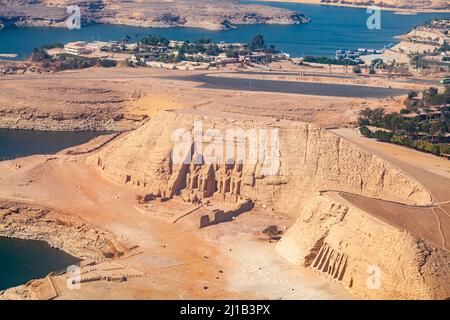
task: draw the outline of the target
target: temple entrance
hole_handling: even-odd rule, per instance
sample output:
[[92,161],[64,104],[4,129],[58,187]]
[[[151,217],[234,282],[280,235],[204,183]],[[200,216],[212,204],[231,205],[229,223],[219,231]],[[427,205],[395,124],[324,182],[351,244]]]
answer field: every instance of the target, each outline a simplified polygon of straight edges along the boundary
[[235,204],[242,200],[240,194],[241,190],[242,172],[242,164],[230,163],[215,163],[207,164],[202,161],[201,164],[192,162],[186,175],[186,188],[181,191],[181,196],[184,201],[195,203],[208,199],[216,203],[233,203]]

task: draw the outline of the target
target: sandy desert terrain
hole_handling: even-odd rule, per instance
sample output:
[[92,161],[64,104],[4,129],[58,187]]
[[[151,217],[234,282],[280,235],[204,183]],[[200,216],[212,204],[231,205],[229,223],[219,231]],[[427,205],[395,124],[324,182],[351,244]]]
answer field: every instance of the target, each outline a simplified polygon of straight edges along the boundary
[[[13,76],[5,76],[0,79],[0,121],[2,127],[26,129],[67,130],[89,129],[116,130],[122,131],[135,128],[156,114],[158,110],[186,108],[198,110],[218,110],[243,114],[252,114],[311,122],[321,126],[333,126],[356,120],[358,110],[368,107],[381,106],[393,111],[398,111],[403,97],[393,97],[387,96],[373,99],[318,96],[299,94],[252,92],[250,87],[240,91],[205,88],[201,82],[189,81],[189,77],[204,73],[149,69],[119,68],[110,69],[94,68],[89,70],[60,72],[53,74],[28,74]],[[243,73],[238,70],[208,72],[215,77],[226,77],[283,81],[333,84],[337,81],[342,84],[365,86],[401,88],[405,90],[425,88],[426,84],[407,83],[400,81],[388,81],[375,78],[368,80],[362,77],[346,76],[342,77],[342,70],[336,70],[336,78],[308,72],[303,69],[282,69],[283,73],[271,75],[255,73]]]
[[[60,271],[0,293],[2,299],[389,299],[447,299],[450,295],[450,204],[450,165],[448,160],[401,147],[365,138],[348,125],[355,122],[359,111],[365,108],[383,107],[388,111],[400,111],[408,90],[422,90],[437,82],[437,78],[424,79],[388,78],[382,74],[369,78],[346,73],[342,66],[328,70],[275,63],[265,69],[238,68],[204,71],[187,71],[146,68],[93,68],[53,73],[4,75],[0,79],[0,128],[63,130],[100,129],[118,132],[51,155],[35,156],[0,162],[0,236],[42,240],[84,260],[77,271]],[[207,164],[204,156],[199,164],[177,163],[173,152],[178,146],[172,135],[179,129],[190,135],[198,134],[197,122],[206,130],[240,129],[245,132],[273,130],[279,134],[278,150],[270,155],[266,153],[254,163],[242,164],[234,153],[226,162],[222,156]],[[283,233],[274,241],[268,241],[262,231],[270,225],[276,225]],[[382,276],[381,287],[372,288],[366,284],[374,267]],[[233,140],[231,144],[235,149],[244,142],[244,153],[250,153],[251,134],[242,140]],[[183,159],[197,158],[191,142]],[[278,166],[276,172],[265,171],[273,156]],[[206,140],[201,143],[205,150],[216,142]]]
[[[87,153],[64,151],[54,156],[34,156],[1,163],[0,196],[2,203],[2,235],[43,239],[56,245],[58,240],[51,237],[52,224],[56,223],[63,229],[82,223],[92,227],[78,230],[82,235],[90,229],[97,230],[89,237],[96,245],[81,270],[83,282],[80,290],[69,290],[65,282],[72,279],[70,273],[56,274],[4,292],[1,297],[8,299],[49,297],[61,299],[72,298],[122,298],[129,299],[170,298],[174,299],[193,298],[347,299],[352,297],[367,298],[439,299],[448,297],[449,229],[449,164],[445,159],[433,158],[425,168],[417,167],[428,155],[390,145],[386,149],[344,130],[328,131],[307,123],[279,118],[195,109],[191,108],[159,112],[140,128],[120,135],[105,144],[99,141],[86,146]],[[231,125],[246,128],[276,126],[281,129],[280,149],[282,164],[278,176],[258,176],[257,168],[253,185],[242,184],[239,197],[255,200],[255,208],[236,216],[231,221],[198,228],[198,220],[209,206],[227,207],[232,203],[214,201],[204,207],[197,207],[175,195],[166,202],[152,201],[146,206],[136,200],[138,195],[147,194],[159,198],[167,186],[179,180],[171,178],[184,172],[165,158],[172,147],[168,133],[174,128],[188,126],[196,119],[202,121],[206,127],[225,128]],[[383,284],[380,290],[366,289],[366,265],[378,265],[383,273]],[[288,232],[275,247],[262,236],[261,229],[273,223]],[[46,223],[32,225],[40,230],[24,228],[24,223],[43,211]],[[61,247],[79,256],[87,254],[66,240]],[[401,252],[400,268],[391,268],[392,260]],[[127,277],[127,282],[87,280]],[[409,269],[407,279],[396,272]],[[242,176],[252,175],[251,168],[245,168]],[[183,195],[186,185],[180,181]],[[27,219],[19,218],[25,214],[29,215]],[[417,222],[416,215],[424,217]]]

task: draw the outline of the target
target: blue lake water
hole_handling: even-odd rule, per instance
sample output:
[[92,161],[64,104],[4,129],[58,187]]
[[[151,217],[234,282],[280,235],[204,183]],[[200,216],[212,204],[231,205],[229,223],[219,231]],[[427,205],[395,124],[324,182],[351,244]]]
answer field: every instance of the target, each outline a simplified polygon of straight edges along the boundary
[[[51,272],[68,266],[77,262],[77,259],[60,250],[52,248],[45,243],[40,241],[32,241],[15,239],[11,239],[0,237],[0,290],[19,285],[25,283],[30,280],[40,278],[45,276]],[[97,136],[106,132],[49,132],[37,131],[0,129],[0,160],[10,159],[22,156],[37,154],[51,154],[66,148],[84,143]]]
[[52,154],[67,148],[85,143],[94,138],[102,134],[108,134],[112,132],[97,132],[93,131],[77,132],[61,132],[21,130],[0,129],[0,161],[26,156],[38,154]]
[[12,239],[0,237],[0,290],[16,286],[23,284],[32,279],[42,278],[51,272],[56,271],[76,263],[80,260],[58,249],[52,248],[44,242],[40,241],[35,241]]
[[[414,15],[399,15],[389,11],[383,11],[381,15],[381,30],[369,30],[366,26],[366,21],[369,16],[364,9],[289,3],[264,3],[301,12],[312,19],[312,23],[299,25],[253,25],[239,26],[237,30],[221,31],[215,31],[193,28],[145,28],[116,25],[96,25],[84,27],[80,30],[76,30],[48,28],[20,28],[0,31],[0,53],[9,53],[18,54],[18,58],[22,59],[31,53],[33,49],[51,43],[64,43],[77,40],[93,41],[98,40],[121,40],[127,35],[131,36],[132,41],[139,40],[146,34],[160,35],[174,40],[197,40],[201,38],[211,38],[215,41],[236,42],[246,42],[256,34],[263,34],[267,42],[294,56],[315,55],[333,56],[336,49],[355,49],[361,47],[380,49],[389,44],[399,42],[393,37],[409,31],[414,25],[421,24],[435,17],[450,17],[449,13],[425,13]],[[244,3],[255,3],[250,0]]]

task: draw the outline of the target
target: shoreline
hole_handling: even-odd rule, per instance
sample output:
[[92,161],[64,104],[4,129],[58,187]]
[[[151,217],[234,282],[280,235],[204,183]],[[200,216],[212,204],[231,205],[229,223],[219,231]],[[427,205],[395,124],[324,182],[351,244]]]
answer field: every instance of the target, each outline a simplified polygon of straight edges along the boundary
[[[367,9],[373,5],[359,5],[353,4],[331,3],[321,3],[320,0],[246,0],[252,2],[262,2],[285,3],[290,3],[320,5],[334,7],[345,7],[352,8]],[[384,11],[393,11],[397,14],[408,14],[408,11],[412,15],[423,13],[450,13],[450,9],[442,9],[444,10],[436,9],[421,9],[417,8],[417,9],[386,7],[378,7]]]
[[[89,224],[75,214],[67,214],[39,204],[29,204],[21,199],[21,201],[16,201],[0,198],[0,226],[4,226],[0,231],[0,237],[37,241],[43,241],[48,244],[51,248],[55,248],[81,260],[102,260],[106,258],[101,253],[107,253],[109,249],[113,253],[121,252],[122,248],[115,238],[114,234]],[[26,215],[28,220],[22,221],[20,217],[14,215]],[[83,239],[84,241],[92,240],[90,246],[82,244]],[[70,231],[70,229],[77,229],[77,233],[75,230]],[[98,239],[90,239],[94,237]]]
[[[98,263],[109,261],[114,261],[116,257],[123,255],[124,251],[122,246],[111,232],[103,230],[96,226],[90,225],[78,216],[73,214],[65,214],[58,210],[54,210],[48,207],[37,204],[30,204],[21,199],[21,201],[16,201],[0,198],[0,237],[12,239],[16,239],[28,241],[40,241],[44,242],[51,248],[57,249],[79,260],[79,263],[93,262]],[[25,283],[12,287],[0,290],[0,300],[7,299],[9,294],[18,294],[19,291],[27,291],[28,285],[34,281],[40,281],[59,271],[57,270],[52,270],[46,277],[37,279],[31,279]],[[22,218],[25,215],[27,219]]]

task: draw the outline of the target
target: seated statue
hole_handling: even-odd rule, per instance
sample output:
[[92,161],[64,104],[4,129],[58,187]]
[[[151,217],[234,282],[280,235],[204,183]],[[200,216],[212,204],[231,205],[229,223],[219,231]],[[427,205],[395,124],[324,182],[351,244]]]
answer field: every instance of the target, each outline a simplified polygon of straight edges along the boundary
[[207,165],[205,165],[202,169],[199,174],[199,191],[204,192],[208,192],[208,182],[212,179],[212,175],[211,164]]
[[190,165],[190,171],[186,176],[186,185],[187,189],[195,189],[199,187],[199,176],[201,168],[202,167],[194,162],[193,161]]
[[238,195],[240,194],[240,189],[242,177],[242,170],[241,165],[236,164],[233,169],[231,177],[231,194]]
[[230,169],[228,169],[227,165],[221,165],[215,174],[216,178],[216,189],[218,193],[222,193],[223,194],[227,192],[229,188],[230,183],[229,181],[231,177],[230,176]]

